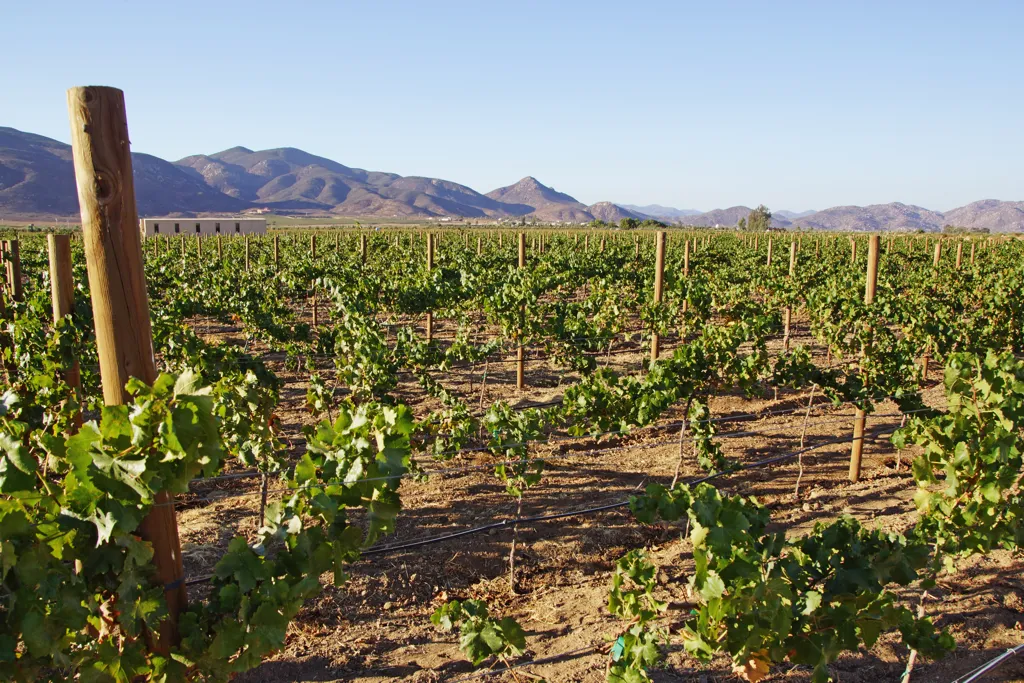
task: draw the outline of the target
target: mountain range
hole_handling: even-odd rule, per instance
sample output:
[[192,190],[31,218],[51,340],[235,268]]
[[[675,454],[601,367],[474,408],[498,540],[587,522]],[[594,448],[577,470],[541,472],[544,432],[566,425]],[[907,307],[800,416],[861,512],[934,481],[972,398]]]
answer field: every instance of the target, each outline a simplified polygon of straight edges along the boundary
[[[277,212],[380,218],[422,218],[458,217],[487,220],[528,218],[540,222],[586,223],[596,219],[610,222],[651,217],[684,225],[732,227],[751,212],[745,205],[703,212],[657,205],[636,206],[603,202],[587,205],[530,177],[483,194],[467,186],[439,179],[363,170],[293,148],[254,151],[243,147],[234,147],[217,153],[194,155],[172,162],[141,153],[132,153],[138,209],[141,215],[235,213],[263,207]],[[79,213],[70,146],[59,141],[0,126],[0,217],[32,219],[75,216]],[[900,203],[865,206],[841,206],[813,212],[776,211],[772,223],[779,228],[795,227],[829,230],[941,230],[945,224],[1003,232],[1024,230],[1024,202],[983,200],[943,213]]]

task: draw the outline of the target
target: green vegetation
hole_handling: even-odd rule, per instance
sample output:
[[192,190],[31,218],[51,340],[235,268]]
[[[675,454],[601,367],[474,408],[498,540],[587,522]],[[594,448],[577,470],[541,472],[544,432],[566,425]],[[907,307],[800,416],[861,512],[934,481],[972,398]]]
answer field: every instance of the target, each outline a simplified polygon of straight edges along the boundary
[[[915,242],[897,242],[885,251],[874,304],[863,304],[864,267],[849,268],[848,240],[823,238],[817,248],[805,237],[794,277],[783,258],[768,264],[750,235],[672,233],[662,301],[653,300],[653,244],[648,233],[608,237],[604,254],[564,233],[546,232],[544,253],[530,251],[526,268],[516,268],[513,234],[488,239],[481,255],[463,232],[447,232],[428,271],[422,241],[408,231],[368,233],[368,260],[361,261],[355,230],[337,239],[323,238],[313,259],[307,235],[282,236],[277,267],[270,238],[250,240],[251,266],[245,271],[242,240],[224,240],[222,258],[207,240],[199,259],[193,239],[168,250],[161,240],[144,243],[155,345],[162,374],[152,387],[133,380],[129,406],[102,407],[88,285],[80,244],[76,244],[74,314],[53,326],[44,240],[22,236],[25,300],[6,303],[0,338],[5,387],[0,404],[0,673],[5,680],[227,680],[282,647],[289,621],[320,590],[323,573],[344,586],[347,566],[394,528],[401,511],[401,480],[417,471],[416,452],[445,461],[467,446],[489,454],[495,475],[518,500],[546,474],[529,445],[558,435],[609,438],[655,422],[674,406],[685,406],[697,461],[708,472],[729,469],[710,420],[709,398],[726,390],[761,396],[777,388],[815,387],[836,404],[846,400],[868,411],[889,398],[912,415],[893,443],[922,448],[914,463],[919,523],[899,536],[842,519],[790,540],[771,530],[769,512],[755,501],[701,486],[653,484],[630,505],[644,524],[687,520],[697,568],[689,580],[696,597],[696,614],[675,614],[658,598],[652,561],[637,549],[617,563],[608,607],[625,625],[613,638],[609,680],[638,681],[660,660],[662,644],[675,637],[698,659],[725,652],[746,680],[762,678],[771,663],[788,661],[812,666],[816,680],[826,680],[828,662],[893,630],[923,655],[939,655],[953,644],[897,601],[889,586],[926,585],[961,557],[1019,543],[1024,414],[1024,309],[1024,265],[1020,243],[994,242],[958,270],[947,255],[937,268]],[[164,590],[151,572],[152,546],[139,539],[139,526],[161,492],[187,493],[196,479],[251,468],[265,474],[288,494],[270,505],[257,535],[233,539],[199,596],[180,617],[181,642],[168,658],[151,653],[147,639],[167,615]],[[477,363],[521,345],[544,350],[563,381],[560,401],[526,408],[499,402],[477,409],[477,397],[444,382],[455,363]],[[474,664],[516,657],[525,650],[525,636],[514,620],[491,618],[483,602],[451,602],[435,614],[436,624],[461,630],[463,649]],[[291,454],[282,444],[274,416],[281,386],[277,377],[249,348],[259,342],[311,377],[306,401],[317,419]],[[637,372],[617,372],[597,362],[629,320],[639,321],[645,344],[655,333],[686,340]],[[815,338],[846,364],[819,368],[806,346],[768,352],[787,306],[801,312]],[[924,410],[917,359],[925,353],[946,366],[947,412]],[[232,322],[246,343],[242,348],[203,339],[187,323],[197,315]],[[415,415],[397,397],[397,373],[409,372],[440,407]],[[455,338],[425,340],[412,323],[427,311],[458,323]],[[296,312],[314,294],[327,313],[315,329]],[[64,371],[75,358],[82,367],[82,389],[67,385]],[[696,239],[683,277],[683,238]]]

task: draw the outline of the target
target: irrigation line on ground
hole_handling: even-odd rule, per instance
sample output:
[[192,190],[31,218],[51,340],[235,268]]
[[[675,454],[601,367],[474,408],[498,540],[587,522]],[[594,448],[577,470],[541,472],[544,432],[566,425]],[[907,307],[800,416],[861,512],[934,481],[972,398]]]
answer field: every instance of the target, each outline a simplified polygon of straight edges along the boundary
[[577,649],[568,651],[553,655],[549,655],[525,662],[513,664],[507,664],[501,668],[481,670],[473,673],[467,674],[451,679],[452,683],[486,677],[503,673],[533,665],[537,665],[551,662],[575,655],[598,650],[602,647],[602,644],[594,644]]
[[[426,546],[446,541],[451,539],[499,528],[511,528],[516,526],[575,516],[584,516],[629,505],[629,499],[579,510],[505,520],[448,534],[397,544],[362,550],[361,556],[383,555],[398,551]],[[830,445],[852,441],[894,432],[894,429],[875,431],[853,439],[846,437],[835,439],[779,456],[721,471],[689,481],[686,485],[692,485],[702,483],[737,472],[766,466],[797,457],[805,453]]]
[[[362,557],[375,556],[432,545],[467,536],[485,532],[494,529],[510,529],[523,524],[532,524],[571,517],[586,516],[609,510],[629,506],[629,499],[578,510],[504,520],[441,535],[402,543],[365,549],[360,553]],[[831,445],[856,440],[865,440],[871,437],[892,433],[897,429],[874,431],[852,439],[845,437],[835,439],[779,456],[721,471],[687,482],[690,486],[742,471],[759,468],[797,457],[805,453]],[[186,580],[186,586],[202,584],[210,580],[212,575]]]
[[1008,659],[1024,651],[1024,643],[1006,650],[999,655],[964,675],[951,682],[954,683],[971,683],[980,679],[980,677],[1002,665]]

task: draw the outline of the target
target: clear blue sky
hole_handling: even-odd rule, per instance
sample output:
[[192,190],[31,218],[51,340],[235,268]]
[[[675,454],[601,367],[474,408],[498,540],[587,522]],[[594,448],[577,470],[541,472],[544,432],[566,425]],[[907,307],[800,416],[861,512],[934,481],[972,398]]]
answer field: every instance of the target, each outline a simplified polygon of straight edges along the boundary
[[0,72],[0,124],[68,141],[65,88],[88,84],[116,85],[126,92],[133,149],[170,159],[242,145],[255,149],[292,145],[355,167],[451,179],[485,192],[529,174],[588,203],[603,200],[704,209],[741,204],[796,209],[901,201],[943,211],[980,198],[1024,200],[1024,42],[1024,2],[652,2],[550,1],[230,2],[224,1],[10,2],[0,7],[5,67]]

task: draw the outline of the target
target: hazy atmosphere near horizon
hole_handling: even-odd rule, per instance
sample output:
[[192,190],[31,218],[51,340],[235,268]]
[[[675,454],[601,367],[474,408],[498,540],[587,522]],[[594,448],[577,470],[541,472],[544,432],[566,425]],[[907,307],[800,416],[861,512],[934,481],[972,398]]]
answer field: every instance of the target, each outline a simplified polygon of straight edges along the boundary
[[600,201],[706,210],[741,205],[798,211],[899,201],[942,212],[980,199],[1021,200],[1022,125],[1024,55],[1018,43],[1024,4],[1017,2],[776,2],[515,2],[321,2],[290,5],[260,2],[192,2],[6,3],[0,11],[9,66],[0,73],[0,125],[68,142],[65,89],[82,84],[115,85],[126,92],[133,149],[171,161],[241,145],[254,150],[291,146],[353,167],[450,180],[486,193],[529,175],[588,204]]

